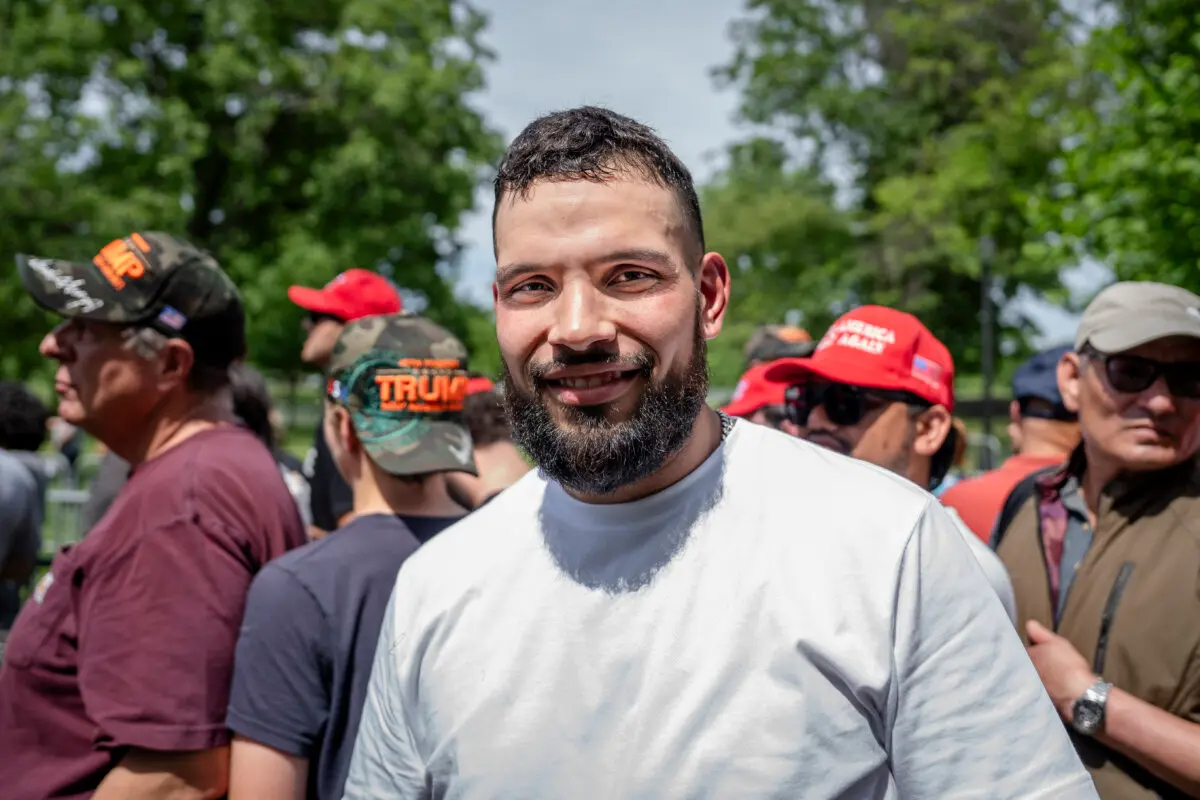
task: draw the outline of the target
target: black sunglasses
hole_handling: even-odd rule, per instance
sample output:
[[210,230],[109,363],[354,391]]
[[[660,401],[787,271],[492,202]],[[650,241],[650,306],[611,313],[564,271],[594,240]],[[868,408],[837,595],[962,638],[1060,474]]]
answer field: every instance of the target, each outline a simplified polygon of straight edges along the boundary
[[1085,358],[1095,359],[1103,365],[1108,382],[1118,392],[1129,394],[1138,394],[1149,388],[1161,377],[1165,378],[1168,389],[1174,396],[1192,399],[1200,398],[1200,364],[1193,362],[1166,363],[1138,356],[1123,354],[1107,355],[1090,346],[1085,346],[1082,353]]
[[810,413],[818,407],[824,407],[826,415],[832,423],[840,427],[850,427],[859,423],[868,413],[894,402],[900,402],[909,406],[911,410],[925,410],[931,406],[928,402],[907,391],[876,389],[837,383],[811,382],[790,386],[785,392],[785,404],[790,422],[806,428]]

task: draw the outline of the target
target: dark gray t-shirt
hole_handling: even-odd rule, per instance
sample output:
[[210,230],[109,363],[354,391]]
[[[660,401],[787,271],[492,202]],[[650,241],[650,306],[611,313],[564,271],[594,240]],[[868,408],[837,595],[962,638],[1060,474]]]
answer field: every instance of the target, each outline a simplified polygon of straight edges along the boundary
[[456,517],[400,517],[379,514],[359,517],[323,539],[286,554],[265,566],[251,585],[238,643],[227,725],[238,734],[278,750],[310,760],[308,798],[341,798],[383,617],[400,566],[423,542],[460,519]]
[[[44,513],[44,501],[46,478],[44,470],[35,454],[0,450],[0,568],[14,561],[33,562],[41,546],[41,530]],[[18,581],[0,579],[0,633],[10,629],[20,606],[19,593],[20,585]]]

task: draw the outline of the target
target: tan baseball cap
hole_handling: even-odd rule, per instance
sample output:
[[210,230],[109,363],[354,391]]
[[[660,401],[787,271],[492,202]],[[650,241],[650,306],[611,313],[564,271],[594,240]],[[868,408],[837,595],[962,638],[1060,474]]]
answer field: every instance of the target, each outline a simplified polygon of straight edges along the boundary
[[1102,290],[1087,307],[1080,322],[1075,339],[1076,352],[1088,345],[1105,354],[1123,352],[1160,339],[1176,336],[1183,336],[1200,339],[1200,296],[1180,287],[1154,282],[1118,282]]

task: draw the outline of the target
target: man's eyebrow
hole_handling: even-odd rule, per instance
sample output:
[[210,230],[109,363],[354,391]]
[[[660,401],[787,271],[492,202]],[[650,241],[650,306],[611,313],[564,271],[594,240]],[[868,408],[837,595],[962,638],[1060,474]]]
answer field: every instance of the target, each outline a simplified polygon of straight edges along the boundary
[[498,269],[495,278],[495,282],[499,285],[503,285],[512,280],[530,274],[544,271],[544,268],[536,264],[526,263],[516,263]]

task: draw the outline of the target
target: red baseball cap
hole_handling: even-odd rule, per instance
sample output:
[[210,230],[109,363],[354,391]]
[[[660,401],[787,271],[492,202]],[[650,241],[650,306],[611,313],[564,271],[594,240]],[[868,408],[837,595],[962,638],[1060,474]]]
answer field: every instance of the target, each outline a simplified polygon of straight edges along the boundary
[[768,380],[791,385],[813,377],[832,382],[877,389],[907,391],[931,403],[953,410],[954,364],[948,349],[914,316],[894,309],[878,306],[862,306],[844,315],[835,322],[821,340],[812,356],[805,359],[782,359],[769,365],[766,376]]
[[466,389],[467,396],[493,391],[495,387],[493,382],[488,378],[483,376],[469,378]]
[[772,364],[760,364],[746,371],[737,384],[730,402],[720,410],[733,417],[748,417],[764,407],[774,405],[783,405],[785,392],[789,384],[781,383],[768,379],[766,372]]
[[383,276],[368,270],[354,268],[341,273],[321,289],[292,285],[288,290],[288,298],[298,306],[311,312],[330,315],[346,322],[369,316],[398,313],[402,307],[402,301],[395,287]]

